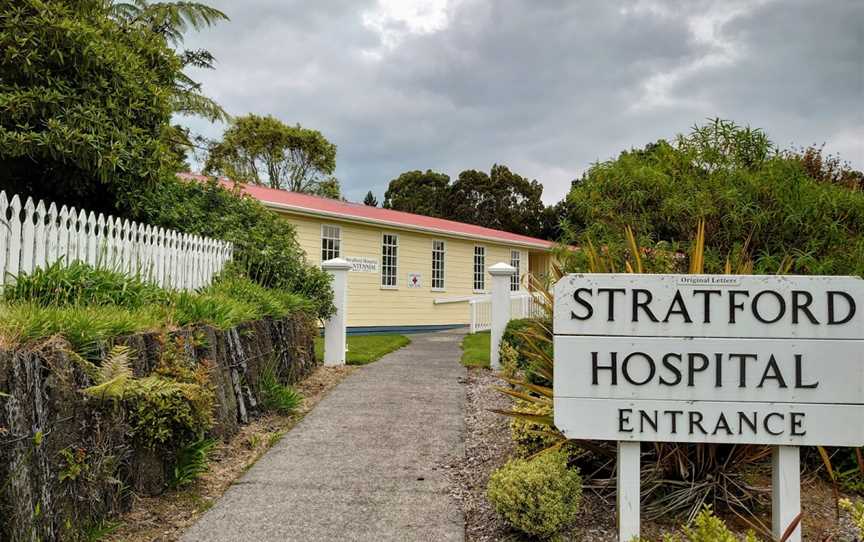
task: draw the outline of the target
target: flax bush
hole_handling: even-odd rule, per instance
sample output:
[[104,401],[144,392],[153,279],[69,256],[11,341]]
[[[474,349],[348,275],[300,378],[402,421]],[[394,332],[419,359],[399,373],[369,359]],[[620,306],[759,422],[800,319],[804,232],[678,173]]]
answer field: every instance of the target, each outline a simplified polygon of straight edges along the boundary
[[487,490],[487,497],[499,515],[515,528],[526,533],[544,538],[553,536],[573,523],[578,515],[582,492],[582,481],[578,470],[568,468],[568,454],[559,450],[553,450],[542,454],[530,460],[516,459],[510,461],[491,475]]
[[[767,489],[759,486],[752,474],[771,454],[767,446],[656,443],[646,449],[642,481],[643,515],[650,520],[680,513],[689,518],[695,517],[706,502],[748,516],[767,533],[767,529],[751,512],[766,499]],[[704,273],[705,230],[700,227],[687,254],[679,258],[661,250],[649,250],[639,245],[632,230],[626,228],[624,250],[598,250],[594,244],[586,243],[578,258],[564,258],[565,265],[581,265],[585,267],[555,268],[554,273],[559,278],[566,271],[607,273],[615,270],[642,273],[673,263],[681,272]],[[529,361],[531,372],[546,380],[548,384],[537,385],[527,376],[510,380],[516,389],[498,388],[504,393],[540,407],[551,403],[553,396],[554,367],[552,350],[553,342],[551,319],[555,300],[548,291],[537,289],[544,315],[519,331],[522,347],[521,354]],[[615,483],[614,461],[617,455],[614,443],[598,441],[579,441],[579,447],[583,452],[573,459],[583,472],[592,472],[592,485],[601,490],[614,491]],[[551,446],[560,446],[566,439],[554,426],[554,416],[539,413],[530,416],[530,422],[543,426]],[[728,260],[728,272],[745,273],[752,268],[752,261],[740,254]],[[512,410],[500,412],[515,418],[525,418],[517,402]]]

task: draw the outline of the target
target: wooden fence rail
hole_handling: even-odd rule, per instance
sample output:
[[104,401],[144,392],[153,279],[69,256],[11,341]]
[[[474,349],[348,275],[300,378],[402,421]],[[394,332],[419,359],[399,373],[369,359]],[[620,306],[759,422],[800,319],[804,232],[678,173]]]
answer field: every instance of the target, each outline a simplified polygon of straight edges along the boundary
[[97,267],[112,269],[170,289],[193,290],[208,285],[232,257],[233,247],[231,243],[188,234],[85,211],[63,205],[58,209],[56,203],[35,202],[30,197],[22,204],[17,194],[8,199],[6,192],[0,190],[0,286],[14,281],[17,276],[61,261],[65,266],[78,261]]

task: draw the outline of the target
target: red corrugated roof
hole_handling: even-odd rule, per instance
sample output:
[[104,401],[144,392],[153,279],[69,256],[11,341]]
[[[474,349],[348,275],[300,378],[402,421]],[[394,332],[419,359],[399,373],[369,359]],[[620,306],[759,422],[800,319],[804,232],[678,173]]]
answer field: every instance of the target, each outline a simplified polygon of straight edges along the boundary
[[[249,184],[243,184],[241,190],[270,207],[338,218],[383,224],[398,227],[399,226],[439,233],[530,246],[543,249],[550,249],[555,244],[550,241],[460,222],[359,204]],[[207,176],[188,173],[182,173],[181,178],[201,181],[208,180]],[[219,178],[220,183],[227,187],[234,187],[234,182],[226,178]]]

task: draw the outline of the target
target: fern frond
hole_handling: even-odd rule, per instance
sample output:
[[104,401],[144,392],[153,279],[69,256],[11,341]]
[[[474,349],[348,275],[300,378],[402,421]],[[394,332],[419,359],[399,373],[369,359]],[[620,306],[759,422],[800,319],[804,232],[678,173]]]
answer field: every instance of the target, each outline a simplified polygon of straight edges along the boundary
[[176,90],[171,98],[172,102],[172,106],[175,112],[185,115],[201,116],[211,121],[226,121],[230,120],[230,115],[215,101],[195,91],[185,90]]

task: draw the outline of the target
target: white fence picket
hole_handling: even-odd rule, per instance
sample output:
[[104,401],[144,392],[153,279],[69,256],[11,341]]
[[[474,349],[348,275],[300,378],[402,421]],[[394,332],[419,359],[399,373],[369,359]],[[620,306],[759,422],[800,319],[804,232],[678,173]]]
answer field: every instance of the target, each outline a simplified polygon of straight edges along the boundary
[[22,243],[21,244],[21,254],[20,273],[28,273],[32,271],[34,263],[35,229],[34,215],[35,213],[35,205],[32,199],[28,197],[23,208],[23,220],[21,226]]
[[47,249],[46,220],[46,211],[44,202],[40,200],[35,209],[35,221],[36,219],[34,234],[34,268],[41,268],[45,266]]
[[3,273],[4,278],[7,275],[17,276],[20,264],[20,255],[22,239],[21,223],[20,219],[21,211],[21,205],[19,196],[13,196],[9,205],[10,216],[8,221],[10,230],[6,268]]
[[[58,212],[56,204],[52,202],[48,210],[46,230],[46,265],[52,265],[58,258]],[[0,283],[4,282],[0,279]],[[1,270],[3,265],[0,265]]]
[[0,191],[0,285],[4,284],[4,277],[7,266],[11,229],[10,220],[8,215],[9,205],[5,192]]
[[100,240],[100,236],[97,221],[95,214],[92,211],[88,214],[86,224],[88,237],[87,242],[86,261],[90,266],[95,266],[97,262],[97,248]]
[[191,290],[206,287],[232,257],[234,245],[226,242],[129,221],[62,205],[59,210],[56,204],[27,199],[23,206],[19,197],[15,195],[10,198],[4,191],[0,191],[0,287],[14,280],[18,276],[53,264],[59,260],[67,266],[77,261],[139,277],[143,280],[168,288]]

